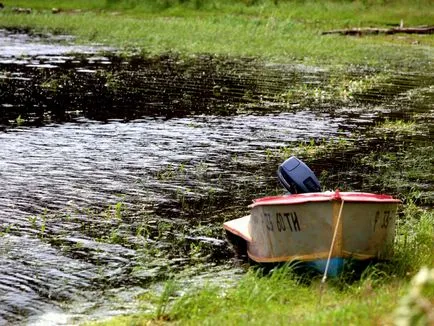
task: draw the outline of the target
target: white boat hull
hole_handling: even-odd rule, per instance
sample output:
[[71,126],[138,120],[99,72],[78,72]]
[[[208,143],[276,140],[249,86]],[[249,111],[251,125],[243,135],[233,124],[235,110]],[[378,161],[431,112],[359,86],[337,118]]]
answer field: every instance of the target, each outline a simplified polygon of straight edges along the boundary
[[[256,262],[280,262],[297,260],[310,261],[327,258],[331,252],[331,258],[352,258],[356,259],[387,258],[391,253],[395,231],[395,221],[397,208],[399,201],[390,197],[384,198],[366,196],[362,198],[353,195],[359,193],[343,193],[338,196],[325,195],[293,197],[289,196],[274,197],[270,200],[260,200],[251,205],[251,215],[224,223],[226,230],[245,239],[247,243],[247,255]],[[335,233],[335,240],[332,247],[332,239]],[[342,206],[342,211],[339,215]]]

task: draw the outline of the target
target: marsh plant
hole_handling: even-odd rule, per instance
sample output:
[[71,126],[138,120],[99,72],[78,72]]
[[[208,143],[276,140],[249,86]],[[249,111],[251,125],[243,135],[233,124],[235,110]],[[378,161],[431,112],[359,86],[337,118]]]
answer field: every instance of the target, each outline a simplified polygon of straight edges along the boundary
[[17,126],[21,126],[25,124],[26,120],[21,117],[23,116],[19,115],[16,119],[16,121],[15,121]]
[[[126,205],[123,200],[121,200],[117,202],[108,206],[101,214],[105,217],[109,219],[122,219],[122,217],[128,213],[128,211],[126,207]],[[92,213],[88,215],[94,215],[94,213]]]
[[73,80],[73,77],[71,73],[64,73],[54,77],[49,77],[44,80],[39,86],[42,90],[54,92],[56,92],[60,91],[65,88],[65,89],[73,83],[72,78]]
[[331,152],[343,151],[352,149],[355,145],[358,134],[354,133],[350,136],[342,136],[328,140],[324,139],[325,138],[319,140],[311,139],[306,141],[302,141],[276,149],[266,148],[265,153],[267,161],[274,159],[284,160],[292,156],[306,157],[313,158],[317,158],[328,155]]
[[381,133],[387,137],[387,134],[407,136],[411,135],[422,134],[428,131],[427,127],[419,125],[416,121],[407,121],[399,119],[395,120],[386,119],[384,122],[376,124],[376,125],[373,129],[373,133]]
[[10,234],[14,227],[14,224],[9,224],[2,226],[0,229],[0,237],[2,237],[8,234]]
[[98,78],[105,80],[104,87],[105,87],[110,91],[114,93],[118,92],[122,90],[122,84],[119,76],[116,75],[116,73],[109,71],[99,69],[97,73]]
[[281,99],[287,102],[301,102],[306,105],[310,102],[335,101],[348,102],[354,99],[355,95],[360,95],[373,89],[379,87],[386,82],[388,78],[386,74],[380,72],[379,74],[356,77],[333,77],[327,82],[320,85],[316,84],[301,83],[297,84],[292,88],[286,92],[279,95]]
[[42,213],[38,215],[33,215],[28,217],[28,221],[30,222],[32,228],[37,231],[40,238],[44,238],[47,225],[47,221],[49,214],[49,213],[48,209],[44,209],[43,213]]
[[169,310],[169,305],[171,302],[177,290],[177,284],[172,280],[170,280],[165,283],[164,288],[162,292],[158,301],[158,303],[156,311],[156,319],[159,320],[163,319],[163,317],[167,315],[167,311]]
[[163,181],[168,181],[179,178],[185,178],[187,175],[186,163],[181,163],[177,165],[173,164],[169,164],[165,167],[159,170],[156,174],[157,179]]
[[372,151],[361,158],[360,163],[374,170],[375,172],[366,177],[366,182],[384,190],[387,189],[393,189],[405,196],[411,195],[417,189],[424,189],[423,193],[421,193],[418,199],[420,203],[425,201],[428,203],[433,201],[434,195],[430,185],[434,184],[434,175],[432,172],[434,147],[431,143],[414,146],[407,145],[406,149],[396,152],[381,151],[381,152]]

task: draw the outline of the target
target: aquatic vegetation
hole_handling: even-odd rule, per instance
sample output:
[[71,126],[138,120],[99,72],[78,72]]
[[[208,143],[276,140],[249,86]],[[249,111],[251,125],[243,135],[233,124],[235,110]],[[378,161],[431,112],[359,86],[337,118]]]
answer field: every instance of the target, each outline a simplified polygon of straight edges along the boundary
[[418,133],[423,134],[424,130],[426,133],[426,127],[422,126],[418,124],[414,121],[410,121],[398,120],[393,121],[386,119],[383,123],[377,124],[375,128],[374,127],[374,132],[382,133],[386,132],[387,133],[393,133],[397,134],[397,133],[409,135],[414,135]]
[[6,224],[8,225],[3,225],[1,229],[0,230],[0,237],[2,237],[8,234],[10,234],[14,227],[14,225],[12,224]]
[[123,201],[118,201],[117,203],[110,205],[106,208],[106,210],[101,213],[101,215],[109,219],[114,219],[112,218],[118,219],[122,219],[123,215],[125,215],[126,211],[125,204]]
[[61,82],[57,79],[51,78],[42,82],[40,85],[41,88],[46,90],[55,91],[59,88]]
[[369,175],[366,181],[384,191],[392,189],[397,193],[406,194],[412,193],[414,189],[425,189],[423,194],[419,199],[420,202],[432,202],[433,198],[433,193],[430,189],[430,185],[434,184],[434,175],[432,168],[434,164],[433,156],[434,147],[429,143],[416,146],[410,146],[403,151],[393,152],[372,152],[368,154],[361,159],[361,163],[374,169],[375,173]]
[[20,114],[16,119],[16,124],[17,126],[21,126],[25,123],[25,119],[22,118]]
[[432,99],[434,96],[434,85],[427,85],[429,86],[411,89],[406,92],[403,95],[404,98],[420,105],[423,107],[426,106],[429,110],[429,99]]
[[50,212],[45,207],[44,212],[38,215],[34,215],[30,216],[27,218],[30,223],[32,228],[39,233],[36,234],[42,239],[45,237],[45,234],[47,226],[48,218],[52,218],[52,215],[48,213]]
[[98,78],[105,80],[104,86],[110,91],[115,93],[120,91],[124,88],[120,79],[121,77],[116,74],[116,72],[106,71],[107,70],[98,69],[97,74]]
[[357,95],[361,95],[369,91],[378,87],[387,82],[388,75],[384,73],[380,73],[355,77],[356,76],[348,76],[343,73],[341,76],[338,74],[332,78],[321,84],[315,84],[303,83],[295,85],[289,90],[279,95],[278,98],[286,102],[293,103],[295,102],[303,105],[311,103],[316,103],[326,101],[338,101],[346,103],[354,99]]
[[105,238],[101,239],[103,242],[114,244],[123,244],[127,243],[127,240],[124,238],[122,230],[119,228],[114,228],[110,233],[108,237],[104,239]]
[[179,178],[186,178],[188,173],[187,168],[185,163],[182,163],[178,164],[169,164],[165,167],[161,168],[156,174],[156,178],[159,180],[164,181],[168,181]]
[[329,155],[330,152],[347,151],[353,149],[357,141],[357,135],[354,134],[347,137],[343,136],[336,138],[331,138],[330,140],[322,139],[319,140],[311,139],[307,141],[301,141],[292,145],[275,149],[271,149],[269,148],[265,149],[265,154],[268,160],[274,160],[278,159],[279,161],[284,160],[292,156],[296,156],[302,158],[306,157],[313,158],[318,158],[325,155]]
[[162,292],[158,301],[158,303],[156,311],[156,319],[161,319],[166,315],[169,304],[171,299],[173,299],[174,294],[177,289],[176,284],[174,281],[170,280],[165,283],[164,288]]

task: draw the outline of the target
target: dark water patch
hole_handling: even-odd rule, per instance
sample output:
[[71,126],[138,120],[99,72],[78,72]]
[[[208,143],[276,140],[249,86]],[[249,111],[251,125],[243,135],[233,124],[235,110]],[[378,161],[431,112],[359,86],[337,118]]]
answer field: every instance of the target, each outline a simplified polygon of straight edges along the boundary
[[78,115],[97,120],[120,119],[129,120],[151,115],[177,117],[193,114],[211,114],[232,115],[244,110],[255,111],[262,111],[271,107],[274,101],[273,96],[290,85],[298,76],[290,73],[288,77],[268,70],[266,79],[263,75],[263,66],[253,60],[237,60],[207,56],[185,59],[172,55],[153,58],[131,57],[127,59],[115,56],[105,57],[92,57],[87,56],[64,58],[29,58],[26,64],[20,62],[0,64],[2,78],[1,89],[3,125],[13,124],[19,115],[28,124],[41,124],[48,121],[68,121]]
[[[315,112],[327,112],[334,116],[343,116],[354,119],[354,123],[372,123],[372,119],[385,114],[400,116],[406,112],[398,112],[403,106],[398,103],[420,95],[433,96],[429,86],[433,84],[432,74],[393,74],[369,70],[331,71],[297,64],[289,65],[271,65],[255,59],[242,59],[204,55],[187,58],[172,54],[150,57],[117,55],[112,53],[100,54],[62,54],[56,55],[32,55],[0,57],[0,122],[3,126],[20,125],[42,125],[52,122],[74,121],[79,117],[103,121],[114,119],[128,121],[148,116],[181,117],[200,114],[215,115],[235,115],[248,112],[258,114],[287,111],[293,112],[301,109],[311,108]],[[429,99],[420,101],[420,107],[412,106],[412,110],[425,111]],[[378,102],[390,104],[378,110]],[[424,88],[427,94],[420,94]]]

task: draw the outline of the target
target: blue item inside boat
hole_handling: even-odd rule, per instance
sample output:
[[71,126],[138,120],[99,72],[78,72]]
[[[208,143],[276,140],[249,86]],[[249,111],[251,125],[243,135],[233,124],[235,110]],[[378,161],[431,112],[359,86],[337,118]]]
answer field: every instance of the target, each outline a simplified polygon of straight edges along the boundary
[[280,165],[277,172],[278,178],[282,185],[291,193],[298,193],[321,192],[321,187],[319,181],[315,175],[309,167],[304,163],[296,157],[292,156]]
[[[342,271],[344,267],[345,259],[337,257],[338,258],[332,258],[329,263],[327,274],[327,276],[332,277],[337,277]],[[324,274],[326,267],[327,263],[327,259],[318,259],[313,261],[307,262],[307,265],[310,266],[322,274]]]
[[[292,156],[280,165],[277,172],[278,178],[282,185],[291,193],[298,193],[321,192],[321,187],[319,181],[310,168],[303,162],[296,157]],[[330,277],[335,277],[342,272],[344,264],[344,259],[340,258],[332,258],[330,261],[327,273]],[[307,262],[307,265],[319,272],[323,274],[325,271],[327,259],[319,259],[313,261]]]

